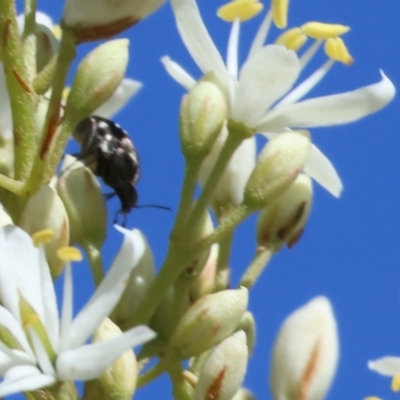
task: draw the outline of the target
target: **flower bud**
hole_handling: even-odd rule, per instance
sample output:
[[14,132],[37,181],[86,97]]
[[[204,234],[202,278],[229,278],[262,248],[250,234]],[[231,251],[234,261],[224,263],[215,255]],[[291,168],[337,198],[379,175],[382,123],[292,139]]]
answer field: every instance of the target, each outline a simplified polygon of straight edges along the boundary
[[242,288],[226,290],[211,294],[203,297],[193,304],[183,316],[178,325],[171,339],[171,345],[178,353],[182,358],[186,358],[198,355],[220,342],[232,333],[240,322],[241,318],[247,307],[248,299],[248,290],[242,286]]
[[220,343],[213,351],[208,359],[205,363],[199,376],[199,379],[194,392],[193,400],[202,400],[206,399],[221,400],[231,400],[242,384],[246,372],[248,357],[248,350],[246,342],[246,334],[242,331],[238,331]]
[[308,175],[301,173],[297,177],[287,190],[263,210],[260,214],[257,225],[257,241],[259,245],[278,250],[284,242],[290,249],[299,239],[303,231],[310,212],[312,201],[312,184],[311,179]]
[[196,157],[202,159],[209,153],[222,128],[227,115],[227,105],[226,100],[220,89],[214,83],[202,80],[198,82],[183,99],[181,107],[180,120],[180,133],[183,152],[186,158]]
[[263,208],[274,200],[288,188],[295,179],[303,167],[307,158],[310,147],[310,139],[307,131],[299,132],[287,132],[277,135],[270,140],[264,148],[259,156],[258,161],[246,185],[244,195],[244,204],[253,209],[259,209]]
[[72,156],[66,155],[64,161],[60,176],[57,183],[57,191],[63,201],[69,218],[71,233],[71,243],[80,245],[85,248],[88,243],[98,249],[101,248],[106,235],[107,212],[105,203],[101,188],[97,179],[90,170]]
[[20,217],[19,226],[30,234],[32,234],[45,229],[49,229],[53,231],[54,235],[51,241],[44,246],[46,257],[51,270],[52,277],[55,278],[61,273],[64,263],[57,255],[57,250],[62,247],[69,246],[70,232],[69,222],[66,210],[62,201],[54,189],[47,185],[43,185],[28,201]]
[[13,225],[13,222],[11,218],[7,212],[4,208],[2,204],[0,204],[0,228],[1,228],[7,225]]
[[70,118],[70,114],[72,113],[77,122],[97,109],[107,100],[111,97],[124,78],[125,73],[128,61],[128,49],[129,41],[126,39],[118,39],[102,44],[89,53],[80,64],[74,79],[68,98],[64,118]]
[[322,296],[315,298],[291,314],[284,322],[278,334],[273,351],[271,383],[274,400],[295,400],[299,399],[310,400],[320,400],[324,399],[333,379],[337,365],[339,344],[338,339],[337,325],[329,300]]
[[136,230],[143,239],[145,249],[136,266],[132,270],[130,274],[128,283],[120,299],[113,312],[112,317],[114,321],[116,321],[119,326],[125,329],[131,327],[129,322],[134,313],[146,294],[148,288],[152,282],[155,276],[155,272],[154,261],[151,249],[146,239],[142,233]]
[[[211,197],[210,205],[216,210],[229,204],[238,205],[242,203],[244,190],[247,182],[255,166],[256,152],[256,141],[254,137],[244,140],[232,156]],[[213,146],[211,151],[204,160],[199,171],[199,183],[204,186],[210,175],[219,156],[228,134],[226,127],[224,127]]]
[[127,29],[142,19],[156,10],[165,0],[120,0],[116,3],[111,0],[67,0],[65,4],[62,21],[66,25],[74,30],[77,43],[109,38]]
[[204,296],[213,292],[215,282],[215,278],[219,249],[219,245],[216,243],[211,246],[210,252],[207,259],[203,269],[191,288],[190,293],[190,298],[195,301]]
[[[135,392],[138,372],[138,367],[135,355],[133,351],[129,349],[113,362],[113,364],[103,372],[99,379],[102,384],[107,397],[114,400],[130,400]],[[97,330],[93,337],[93,343],[95,343],[114,338],[122,334],[122,331],[110,319],[106,318]]]
[[245,388],[241,388],[234,396],[232,399],[233,400],[255,400],[255,398],[251,392],[247,389]]

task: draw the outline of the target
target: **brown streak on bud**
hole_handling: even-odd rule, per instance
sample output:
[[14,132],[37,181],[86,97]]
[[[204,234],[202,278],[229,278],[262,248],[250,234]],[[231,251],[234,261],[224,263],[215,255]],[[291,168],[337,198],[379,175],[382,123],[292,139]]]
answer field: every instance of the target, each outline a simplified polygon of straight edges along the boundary
[[24,91],[30,94],[34,94],[33,93],[31,89],[28,84],[24,81],[20,74],[14,69],[12,69],[12,73],[15,78],[18,82],[21,87],[22,87]]
[[75,27],[74,31],[77,43],[89,42],[94,40],[107,39],[125,30],[139,22],[141,18],[136,18],[132,16],[129,16],[105,25],[83,28]]
[[312,352],[308,363],[304,372],[300,383],[298,400],[307,400],[309,397],[309,390],[313,376],[317,366],[319,360],[320,346],[319,340],[318,340]]
[[299,206],[296,212],[289,222],[277,232],[277,235],[281,240],[285,241],[287,238],[287,236],[296,225],[301,219],[304,213],[306,205],[306,202],[302,202]]
[[224,378],[226,373],[227,367],[225,366],[219,373],[212,383],[209,387],[206,394],[205,399],[206,400],[216,400],[220,398],[220,393]]
[[288,240],[287,247],[290,249],[298,242],[302,235],[304,231],[304,229],[303,227],[289,242]]
[[49,149],[50,145],[51,144],[57,128],[59,119],[59,110],[58,107],[50,118],[47,131],[45,138],[41,147],[40,155],[40,159],[43,160],[45,156]]
[[10,29],[11,21],[12,20],[8,19],[7,20],[4,25],[4,29],[2,39],[2,47],[4,48],[8,45],[8,41]]

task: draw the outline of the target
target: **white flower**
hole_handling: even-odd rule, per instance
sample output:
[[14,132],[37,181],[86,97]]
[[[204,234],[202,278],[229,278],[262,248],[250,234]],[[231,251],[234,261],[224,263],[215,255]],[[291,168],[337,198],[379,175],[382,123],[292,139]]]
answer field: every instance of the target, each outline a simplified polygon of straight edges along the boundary
[[73,292],[71,267],[68,262],[65,268],[64,293],[60,320],[57,308],[56,296],[49,269],[42,249],[35,248],[29,235],[16,226],[8,226],[0,230],[0,296],[1,300],[0,313],[1,325],[9,331],[18,343],[18,350],[15,345],[10,348],[0,341],[0,374],[4,379],[0,386],[0,397],[20,391],[30,391],[54,384],[56,381],[73,380],[89,380],[97,378],[119,356],[128,349],[154,338],[154,333],[145,326],[134,328],[113,339],[93,344],[85,344],[118,301],[125,287],[130,272],[144,251],[143,241],[138,232],[118,228],[125,236],[122,248],[108,274],[84,308],[72,320],[72,298]]
[[400,375],[400,357],[390,356],[386,356],[381,358],[374,361],[368,361],[368,368],[381,374],[387,376],[394,377]]
[[[304,128],[345,124],[359,119],[380,109],[393,99],[396,89],[383,72],[381,82],[349,92],[300,101],[325,75],[333,64],[331,59],[303,82],[293,89],[300,73],[322,43],[317,41],[300,59],[294,51],[279,45],[264,45],[271,22],[271,13],[268,13],[255,37],[246,60],[239,69],[238,62],[238,49],[240,22],[237,18],[232,25],[228,46],[226,64],[204,25],[197,6],[194,0],[172,0],[172,5],[178,29],[183,41],[192,57],[204,74],[213,71],[226,91],[230,105],[230,119],[242,123],[256,132],[264,133],[268,138],[292,128]],[[313,145],[304,170],[335,196],[339,196],[342,188],[342,183],[330,161]],[[163,57],[162,61],[169,74],[188,90],[197,82],[184,69],[167,57]]]

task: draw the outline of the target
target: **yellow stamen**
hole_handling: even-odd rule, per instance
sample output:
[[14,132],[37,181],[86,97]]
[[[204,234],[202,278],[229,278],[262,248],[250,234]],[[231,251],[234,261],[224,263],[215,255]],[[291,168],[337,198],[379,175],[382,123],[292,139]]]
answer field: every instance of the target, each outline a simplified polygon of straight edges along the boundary
[[370,396],[363,399],[364,400],[380,400],[382,399],[374,396]]
[[346,33],[350,30],[350,27],[348,26],[337,24],[332,24],[317,22],[309,22],[301,26],[302,31],[308,36],[315,39],[319,40],[323,40],[334,37],[340,36]]
[[392,391],[396,392],[400,391],[400,374],[396,374],[393,378],[392,380],[391,387]]
[[57,256],[63,261],[81,261],[82,259],[82,253],[77,248],[73,247],[63,247],[57,250]]
[[59,25],[53,25],[52,30],[53,33],[57,40],[58,39],[60,42],[62,35],[62,31]]
[[289,0],[272,0],[271,8],[272,12],[272,18],[274,23],[278,28],[282,29],[286,28],[287,24],[287,18],[288,12]]
[[36,247],[40,244],[44,245],[50,242],[54,236],[54,232],[50,229],[44,229],[33,234],[32,237],[33,242]]
[[330,38],[326,40],[324,49],[328,57],[336,61],[339,61],[347,65],[353,65],[354,61],[342,39],[338,37],[334,38]]
[[256,0],[237,0],[226,4],[220,7],[217,11],[217,15],[222,19],[227,22],[233,22],[236,18],[243,22],[249,20],[261,12],[263,8],[263,4]]
[[307,41],[307,37],[302,31],[300,28],[293,28],[291,29],[286,31],[282,34],[280,35],[276,41],[276,44],[279,44],[284,46],[288,49],[295,51],[299,50],[305,43]]

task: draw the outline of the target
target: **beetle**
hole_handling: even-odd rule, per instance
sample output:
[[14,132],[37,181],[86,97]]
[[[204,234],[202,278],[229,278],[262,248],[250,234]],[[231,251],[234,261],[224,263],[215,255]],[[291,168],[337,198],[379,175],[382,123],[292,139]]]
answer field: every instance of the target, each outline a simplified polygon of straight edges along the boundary
[[118,196],[121,206],[114,219],[114,224],[117,220],[118,214],[122,214],[124,219],[122,225],[126,225],[126,217],[132,208],[137,207],[138,195],[135,187],[140,175],[140,163],[138,154],[128,134],[121,126],[110,120],[96,115],[92,115],[80,121],[73,131],[73,136],[81,147],[81,151],[77,156],[94,174],[102,178],[103,182],[115,191],[113,193],[106,195],[107,199]]

